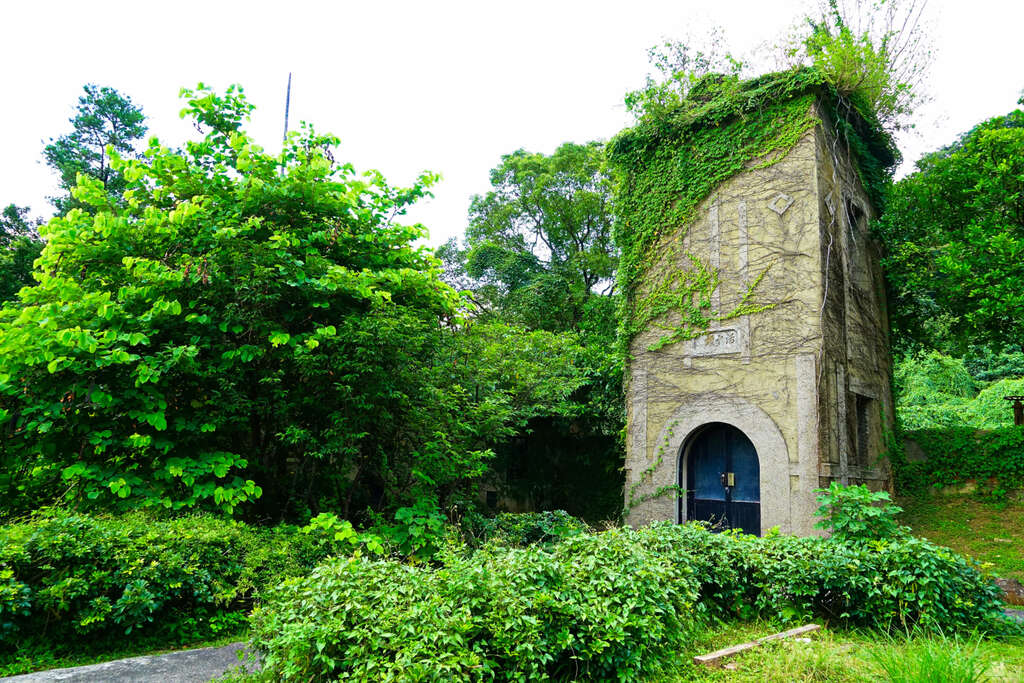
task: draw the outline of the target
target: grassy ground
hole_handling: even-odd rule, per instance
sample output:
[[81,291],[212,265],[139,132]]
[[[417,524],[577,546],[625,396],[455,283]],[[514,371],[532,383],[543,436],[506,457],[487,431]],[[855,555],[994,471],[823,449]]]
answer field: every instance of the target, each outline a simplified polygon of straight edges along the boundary
[[920,536],[992,565],[990,569],[995,575],[1024,582],[1024,503],[1018,498],[1006,504],[996,504],[983,501],[971,494],[946,495],[933,494],[916,498],[899,499],[898,504],[905,509],[901,521],[912,528],[914,535]]
[[692,663],[692,657],[768,635],[782,629],[763,623],[726,624],[709,632],[681,657],[679,667],[650,683],[673,683],[711,681],[747,682],[760,681],[796,682],[813,681],[844,683],[871,681],[957,683],[964,681],[1018,682],[1024,680],[1024,642],[955,638],[927,637],[901,638],[854,632],[834,632],[824,629],[811,635],[811,642],[781,641],[764,645],[727,660],[732,669],[710,669]]

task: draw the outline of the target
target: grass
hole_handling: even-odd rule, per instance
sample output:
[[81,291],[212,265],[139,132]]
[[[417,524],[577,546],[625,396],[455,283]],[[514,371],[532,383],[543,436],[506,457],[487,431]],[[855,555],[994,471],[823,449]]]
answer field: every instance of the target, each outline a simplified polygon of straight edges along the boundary
[[681,656],[678,667],[649,683],[672,683],[718,681],[745,683],[756,681],[851,683],[863,681],[891,681],[895,683],[964,683],[976,681],[1004,682],[1024,680],[1024,642],[961,637],[927,636],[887,636],[876,633],[821,630],[811,635],[811,642],[781,641],[769,643],[726,660],[734,669],[709,669],[692,663],[693,656],[768,635],[783,629],[763,622],[724,624],[709,631]]
[[922,537],[988,564],[991,572],[998,576],[1024,582],[1024,504],[1018,497],[1004,503],[987,502],[972,494],[958,494],[950,495],[934,493],[928,495],[899,499],[898,504],[905,509],[900,521],[911,528],[914,534]]

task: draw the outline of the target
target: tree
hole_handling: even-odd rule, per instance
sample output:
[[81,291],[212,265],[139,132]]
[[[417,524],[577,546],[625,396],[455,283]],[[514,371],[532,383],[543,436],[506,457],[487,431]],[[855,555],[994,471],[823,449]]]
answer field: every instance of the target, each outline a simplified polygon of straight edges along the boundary
[[463,252],[450,242],[440,254],[453,265],[460,266],[471,279],[476,300],[486,311],[499,311],[502,318],[531,328],[553,331],[578,330],[588,325],[588,317],[606,317],[613,309],[614,273],[617,259],[611,236],[611,180],[604,168],[603,144],[595,142],[584,144],[565,143],[549,156],[520,150],[502,157],[501,163],[490,172],[492,191],[472,199]]
[[71,195],[82,207],[47,223],[38,286],[22,291],[20,306],[0,311],[0,479],[8,510],[17,491],[30,490],[53,497],[64,491],[74,505],[245,508],[251,515],[298,518],[327,506],[351,516],[368,507],[383,511],[425,496],[442,502],[484,471],[489,437],[515,418],[515,378],[506,373],[481,392],[469,383],[473,365],[463,363],[453,338],[462,299],[439,279],[439,261],[415,242],[425,236],[422,226],[396,223],[409,205],[425,194],[434,177],[427,173],[408,189],[389,186],[378,172],[357,175],[351,166],[334,161],[335,138],[307,128],[290,134],[281,156],[266,154],[241,128],[252,107],[235,87],[222,96],[203,87],[187,96],[186,113],[206,135],[175,152],[152,140],[144,158],[127,159],[113,150],[109,163],[125,182],[123,193],[89,174],[80,174]]
[[[644,87],[626,94],[625,105],[639,119],[665,120],[710,99],[710,84],[717,90],[738,86],[741,78],[748,79],[774,72],[792,70],[802,66],[815,68],[849,106],[857,108],[862,115],[877,119],[888,133],[907,126],[916,107],[925,99],[925,84],[933,56],[924,14],[928,0],[817,0],[815,11],[780,39],[775,60],[764,59],[768,49],[739,58],[728,52],[724,34],[719,28],[682,40],[669,40],[649,50],[649,60],[659,75],[649,75]],[[689,96],[695,87],[705,90],[696,97]]]
[[1024,111],[1019,109],[981,123],[954,144],[918,160],[916,172],[894,184],[887,200],[887,210],[874,227],[887,248],[883,262],[893,306],[891,318],[896,345],[901,349],[932,348],[962,356],[971,345],[979,344],[1002,350],[1008,343],[1023,351],[1024,327]]
[[611,181],[605,170],[603,144],[594,142],[581,145],[567,142],[549,156],[520,150],[504,156],[490,174],[492,191],[472,199],[463,249],[453,239],[438,252],[446,267],[446,281],[468,292],[477,307],[473,322],[460,335],[480,367],[475,376],[485,378],[501,367],[519,420],[489,442],[496,454],[492,479],[506,496],[543,507],[567,509],[596,521],[615,517],[621,505],[621,449],[617,437],[622,425],[621,365],[614,353],[615,313],[614,275],[618,257],[611,241]]
[[38,234],[39,219],[33,220],[28,217],[29,209],[10,204],[0,214],[0,303],[14,299],[16,294],[21,287],[33,284],[31,275],[33,263],[41,252],[42,244]]
[[82,206],[70,195],[78,174],[86,174],[98,180],[111,196],[119,199],[127,184],[119,171],[112,166],[108,148],[115,154],[123,157],[133,155],[135,143],[147,132],[144,114],[130,99],[111,88],[88,84],[83,87],[84,93],[79,99],[75,114],[69,121],[74,129],[71,133],[50,141],[44,148],[45,162],[59,174],[63,195],[51,199],[62,216],[72,208]]

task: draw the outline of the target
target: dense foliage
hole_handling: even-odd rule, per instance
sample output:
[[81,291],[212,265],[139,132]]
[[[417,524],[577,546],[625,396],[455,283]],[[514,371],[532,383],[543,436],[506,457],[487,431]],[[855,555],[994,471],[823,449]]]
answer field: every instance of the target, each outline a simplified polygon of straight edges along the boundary
[[[437,251],[445,267],[444,280],[465,291],[475,306],[471,324],[459,331],[464,347],[477,349],[478,371],[485,387],[496,368],[520,371],[544,365],[535,382],[521,382],[532,396],[521,395],[524,421],[492,441],[495,455],[487,485],[505,500],[540,508],[564,507],[595,521],[616,517],[621,498],[621,446],[617,437],[622,425],[621,365],[613,351],[617,297],[613,294],[616,252],[611,242],[611,182],[605,169],[603,145],[564,143],[551,156],[519,150],[504,156],[490,174],[492,190],[472,199],[465,239],[449,241]],[[577,382],[571,393],[553,393],[547,378],[560,374],[573,376]]]
[[468,515],[459,523],[460,531],[467,543],[476,546],[491,542],[506,546],[517,547],[540,543],[558,542],[572,536],[592,531],[585,522],[568,514],[563,510],[547,510],[542,512],[526,513],[500,513],[491,518],[478,515]]
[[639,544],[636,531],[616,530],[597,535],[575,536],[551,548],[536,547],[517,549],[491,545],[471,554],[458,551],[447,555],[441,568],[413,567],[386,562],[337,560],[319,567],[310,577],[287,582],[253,616],[255,641],[264,653],[264,677],[270,680],[301,680],[342,677],[355,680],[635,680],[672,654],[670,649],[693,625],[691,614],[697,589],[689,567]]
[[897,402],[897,416],[904,430],[910,431],[949,428],[996,429],[1013,426],[1012,405],[1002,397],[1009,395],[1024,395],[1024,372],[1018,364],[1017,354],[1003,354],[987,357],[980,353],[968,359],[953,358],[934,351],[905,357],[896,364],[894,371],[894,386]]
[[[121,201],[90,176],[82,175],[73,195],[83,205],[40,229],[46,239],[36,287],[24,290],[20,305],[0,312],[0,434],[7,500],[27,491],[42,492],[25,500],[26,508],[65,489],[77,504],[183,507],[210,505],[229,511],[262,495],[267,514],[297,516],[327,500],[348,517],[365,506],[388,507],[420,495],[446,495],[483,472],[487,440],[509,414],[504,395],[472,390],[473,366],[463,366],[447,323],[457,311],[459,297],[438,278],[438,264],[426,249],[414,246],[424,229],[393,222],[412,201],[426,193],[429,175],[410,188],[391,188],[376,172],[357,177],[351,166],[334,162],[331,151],[337,140],[309,129],[291,134],[282,156],[271,156],[254,144],[241,127],[251,107],[236,89],[221,96],[204,89],[188,95],[187,113],[207,135],[177,152],[152,141],[143,160],[111,159],[128,184]],[[547,382],[557,382],[558,372],[545,370]]]
[[908,430],[903,435],[907,453],[895,463],[895,472],[900,489],[909,492],[919,491],[924,487],[942,487],[962,484],[968,481],[975,481],[982,492],[997,500],[1004,499],[1008,491],[1024,488],[1024,429],[1017,427],[1005,427],[983,432],[968,426],[947,426],[942,428]]
[[564,143],[551,156],[519,150],[505,156],[491,172],[492,191],[472,197],[463,250],[452,240],[439,253],[460,265],[449,274],[463,274],[483,312],[492,311],[508,322],[550,331],[587,330],[598,332],[612,320],[614,305],[607,295],[614,289],[614,273],[617,260],[612,238],[612,183],[604,167],[604,146],[594,142],[586,144]]
[[17,293],[22,287],[35,284],[31,276],[33,263],[40,254],[43,245],[38,234],[38,222],[29,218],[29,208],[10,204],[0,212],[0,303],[14,299]]
[[304,574],[346,544],[321,541],[316,534],[302,534],[294,527],[257,528],[209,516],[187,516],[163,522],[137,513],[118,517],[92,516],[52,511],[29,520],[0,527],[0,661],[9,661],[38,645],[50,649],[86,651],[123,642],[126,633],[137,639],[161,639],[166,643],[178,643],[242,630],[256,595],[287,577]]
[[885,213],[874,227],[887,248],[883,263],[890,289],[894,344],[901,352],[923,347],[963,356],[972,345],[989,345],[997,349],[1009,343],[1021,352],[1020,340],[1024,337],[1024,111],[1018,110],[981,123],[954,144],[918,160],[916,172],[892,185]]
[[711,532],[699,525],[662,524],[638,530],[617,529],[597,534],[571,534],[563,542],[517,549],[493,543],[476,552],[457,550],[439,554],[440,567],[411,566],[373,560],[336,560],[320,567],[309,577],[288,581],[254,613],[255,643],[265,655],[265,678],[291,680],[343,677],[353,680],[609,680],[638,680],[654,669],[710,617],[765,617],[789,622],[811,619],[881,628],[968,629],[1001,628],[999,590],[967,560],[920,539],[896,538],[857,542],[773,535],[764,538]]

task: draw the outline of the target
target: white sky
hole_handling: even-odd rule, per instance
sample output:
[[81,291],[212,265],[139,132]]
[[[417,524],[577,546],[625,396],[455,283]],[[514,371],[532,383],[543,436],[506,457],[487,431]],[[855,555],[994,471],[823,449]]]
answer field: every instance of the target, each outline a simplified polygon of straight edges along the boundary
[[[283,127],[284,94],[288,71],[293,72],[291,123],[306,120],[342,139],[339,158],[382,171],[392,183],[406,184],[425,168],[442,174],[444,180],[434,188],[436,198],[415,207],[410,218],[428,226],[433,244],[463,233],[470,195],[488,191],[488,172],[503,155],[521,147],[550,154],[561,142],[609,138],[630,122],[622,103],[624,93],[639,86],[648,72],[646,50],[664,38],[680,37],[713,25],[721,26],[732,49],[741,54],[783,33],[801,14],[802,0],[569,1],[445,2],[382,0],[375,2],[230,2],[222,0],[157,2],[0,0],[0,91],[5,95],[0,114],[0,204],[30,205],[35,215],[51,214],[45,197],[55,192],[57,179],[40,160],[44,141],[70,131],[69,119],[84,83],[112,86],[143,107],[151,132],[172,146],[192,136],[190,127],[179,119],[178,89],[202,81],[219,89],[240,82],[257,108],[249,129],[267,149],[276,150]],[[931,83],[934,100],[918,117],[919,136],[900,141],[908,161],[947,143],[982,119],[1011,111],[1024,86],[1019,34],[1024,22],[1024,2],[1017,0],[929,0],[937,52]]]

